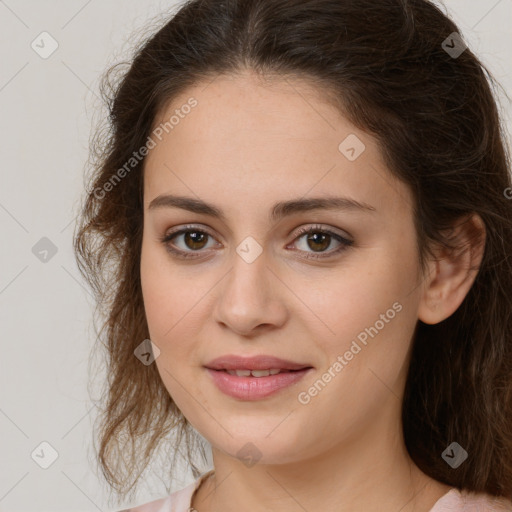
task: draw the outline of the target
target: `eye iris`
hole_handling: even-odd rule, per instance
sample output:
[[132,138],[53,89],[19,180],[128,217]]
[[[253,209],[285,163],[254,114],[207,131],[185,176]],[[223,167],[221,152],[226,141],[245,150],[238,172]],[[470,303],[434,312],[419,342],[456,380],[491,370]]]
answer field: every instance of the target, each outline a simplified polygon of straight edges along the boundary
[[[330,239],[330,235],[328,234],[315,232],[308,235],[307,239],[308,241],[308,246],[310,241],[313,241],[314,243],[318,243],[320,238],[321,239],[322,247],[320,247],[320,249],[324,249],[328,247],[329,245]],[[310,248],[314,249],[315,248],[310,246]],[[324,242],[327,240],[327,243]]]
[[[204,246],[201,245],[202,242],[206,241],[207,234],[205,233],[193,231],[189,231],[185,233],[185,243],[189,248],[194,249],[200,249]],[[191,241],[193,245],[192,246],[188,243]],[[199,244],[199,248],[197,245],[195,244]]]

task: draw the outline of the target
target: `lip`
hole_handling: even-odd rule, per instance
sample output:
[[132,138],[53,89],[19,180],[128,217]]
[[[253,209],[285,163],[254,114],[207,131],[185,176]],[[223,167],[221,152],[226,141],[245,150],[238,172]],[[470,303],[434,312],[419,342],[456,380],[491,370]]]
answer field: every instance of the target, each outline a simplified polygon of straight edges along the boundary
[[[293,370],[300,370],[313,367],[309,364],[302,364],[267,355],[250,356],[252,357],[233,355],[224,355],[215,359],[204,365],[207,368],[213,370],[261,370],[270,369]],[[267,377],[260,377],[263,379]]]
[[310,367],[299,370],[261,377],[241,377],[234,375],[230,375],[226,371],[207,368],[207,370],[217,388],[226,395],[239,399],[249,401],[259,400],[274,395],[280,391],[296,383],[314,369]]

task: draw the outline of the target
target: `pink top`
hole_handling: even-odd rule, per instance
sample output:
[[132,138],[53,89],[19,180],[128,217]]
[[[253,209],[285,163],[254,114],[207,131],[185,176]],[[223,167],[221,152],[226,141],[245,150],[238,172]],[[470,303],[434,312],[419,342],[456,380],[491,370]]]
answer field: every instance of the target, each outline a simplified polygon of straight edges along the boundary
[[[500,498],[485,494],[477,494],[459,490],[453,487],[435,503],[429,512],[512,512],[512,502],[504,498]],[[119,511],[120,512],[194,512],[191,508],[191,503],[194,492],[200,485],[214,470],[210,470],[188,486],[180,490],[173,493],[169,496],[132,508]]]

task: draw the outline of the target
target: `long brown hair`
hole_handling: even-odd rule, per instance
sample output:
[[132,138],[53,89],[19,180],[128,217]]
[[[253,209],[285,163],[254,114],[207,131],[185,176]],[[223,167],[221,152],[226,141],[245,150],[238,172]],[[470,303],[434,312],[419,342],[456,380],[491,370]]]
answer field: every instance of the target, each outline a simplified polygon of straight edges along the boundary
[[[390,171],[409,186],[413,194],[419,258],[422,269],[435,244],[452,247],[448,227],[468,213],[477,212],[486,224],[486,242],[483,260],[473,285],[458,310],[438,325],[417,324],[402,411],[404,435],[409,454],[423,472],[441,482],[462,489],[512,497],[512,213],[510,159],[504,142],[505,134],[493,89],[497,84],[492,75],[465,44],[456,25],[435,4],[422,0],[194,0],[184,3],[158,31],[141,44],[125,72],[115,79],[117,66],[105,74],[102,91],[109,109],[108,130],[99,129],[92,144],[94,156],[89,189],[83,205],[74,241],[78,266],[94,291],[103,320],[97,336],[105,348],[108,380],[103,394],[98,455],[103,473],[111,487],[124,495],[136,484],[160,442],[175,434],[171,446],[179,446],[184,435],[188,460],[195,476],[199,474],[191,449],[198,437],[166,391],[155,365],[142,365],[134,355],[135,348],[149,336],[141,294],[140,263],[143,212],[142,193],[144,159],[129,161],[134,152],[146,144],[156,116],[166,104],[189,86],[222,74],[234,74],[248,68],[264,76],[274,75],[312,80],[353,124],[376,136]],[[455,470],[440,455],[454,441],[468,451],[468,459]],[[124,166],[123,178],[112,181],[116,174]]]

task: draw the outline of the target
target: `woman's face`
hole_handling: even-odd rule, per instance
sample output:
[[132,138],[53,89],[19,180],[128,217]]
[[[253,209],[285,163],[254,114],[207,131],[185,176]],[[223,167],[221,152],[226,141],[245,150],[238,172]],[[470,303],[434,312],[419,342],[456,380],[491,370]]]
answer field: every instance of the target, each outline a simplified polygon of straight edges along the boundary
[[[371,435],[380,438],[399,432],[401,402],[411,340],[416,325],[422,290],[412,212],[412,197],[407,187],[392,177],[373,138],[355,127],[323,100],[322,93],[302,82],[281,79],[264,86],[250,74],[218,78],[187,90],[156,118],[152,149],[146,158],[144,184],[144,226],[141,267],[142,290],[151,340],[161,350],[155,362],[165,387],[187,419],[216,449],[238,458],[251,457],[265,463],[285,463],[321,455],[348,441]],[[214,359],[226,355],[248,356],[269,355],[310,367],[297,381],[268,395],[229,395],[219,389],[206,365]],[[219,215],[204,208],[193,211],[162,199],[167,194],[210,205]],[[348,203],[319,208],[321,202],[335,197],[368,205],[367,209]],[[261,388],[258,378],[277,383],[276,377],[230,377]],[[161,238],[184,229],[189,229],[164,243]],[[319,200],[315,208],[306,208],[312,198]],[[311,235],[299,232],[303,228],[314,228]],[[351,241],[347,246],[336,235]],[[275,206],[292,202],[290,207]]]

